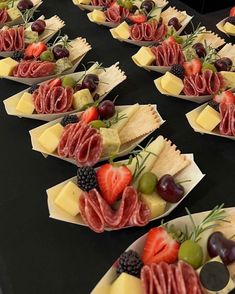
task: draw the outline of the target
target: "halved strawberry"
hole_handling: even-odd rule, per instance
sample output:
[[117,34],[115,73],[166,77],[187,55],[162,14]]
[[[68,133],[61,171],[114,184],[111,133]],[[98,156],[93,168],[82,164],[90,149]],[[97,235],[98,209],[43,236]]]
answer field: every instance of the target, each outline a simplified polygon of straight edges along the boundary
[[139,23],[143,23],[147,21],[147,16],[143,14],[135,14],[137,15],[133,14],[130,14],[128,18],[134,23],[141,24]]
[[60,78],[56,78],[51,80],[48,82],[48,86],[49,85],[52,87],[61,86],[62,84],[62,82]]
[[220,94],[214,95],[216,96],[212,99],[218,103],[223,103],[227,105],[231,104],[235,104],[235,98],[234,94],[230,91],[225,91]]
[[108,7],[113,8],[119,9],[120,7],[116,1],[113,1],[110,5],[110,6]]
[[25,50],[24,55],[27,58],[36,58],[40,57],[41,53],[47,50],[47,47],[45,43],[43,42],[37,42],[39,43],[35,43],[29,44]]
[[94,106],[92,106],[90,107],[83,112],[80,119],[86,123],[90,123],[90,122],[98,119],[99,115],[97,108]]
[[97,172],[97,179],[99,187],[101,194],[106,201],[111,205],[115,202],[124,190],[130,183],[132,179],[132,174],[130,170],[125,166],[117,166],[107,163],[100,167]]
[[173,263],[177,260],[178,256],[178,253],[180,245],[163,227],[158,227],[150,230],[147,236],[142,256],[142,260],[144,264],[159,263],[163,261],[169,263]]
[[230,10],[229,16],[235,16],[235,6],[233,6]]
[[202,67],[202,63],[201,63],[200,59],[195,59],[197,58],[193,59],[190,61],[186,62],[185,61],[183,65],[185,69],[185,74],[189,76],[197,73],[200,73]]

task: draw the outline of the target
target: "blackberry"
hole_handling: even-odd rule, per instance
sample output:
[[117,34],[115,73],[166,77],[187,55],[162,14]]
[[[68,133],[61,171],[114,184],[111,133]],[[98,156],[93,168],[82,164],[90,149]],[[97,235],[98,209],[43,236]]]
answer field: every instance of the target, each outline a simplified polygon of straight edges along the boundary
[[127,17],[122,20],[124,21],[129,25],[133,25],[134,24],[133,21],[132,21],[128,18]]
[[235,25],[235,16],[231,16],[227,18],[226,21],[227,22],[231,23],[231,24]]
[[79,119],[77,115],[67,115],[65,116],[64,116],[60,123],[61,123],[61,125],[65,127],[66,125],[76,123],[80,120]]
[[141,268],[143,267],[143,263],[138,253],[132,250],[128,250],[121,255],[118,261],[117,272],[117,274],[121,274],[123,272],[127,273],[134,276],[139,277],[140,275]]
[[37,84],[32,85],[29,89],[28,92],[28,93],[32,94],[33,92],[39,88],[39,85]]
[[132,6],[129,10],[129,12],[133,14],[139,9],[136,5],[132,5]]
[[208,103],[208,105],[214,109],[219,112],[219,103],[214,100],[210,100]]
[[77,183],[80,188],[84,191],[88,192],[93,189],[98,187],[95,169],[91,167],[79,167],[77,171]]
[[183,66],[179,64],[176,64],[172,65],[170,72],[181,79],[185,78],[184,77],[184,75],[185,71]]
[[22,51],[15,51],[12,56],[12,60],[13,59],[17,61],[19,61],[24,58],[24,52]]

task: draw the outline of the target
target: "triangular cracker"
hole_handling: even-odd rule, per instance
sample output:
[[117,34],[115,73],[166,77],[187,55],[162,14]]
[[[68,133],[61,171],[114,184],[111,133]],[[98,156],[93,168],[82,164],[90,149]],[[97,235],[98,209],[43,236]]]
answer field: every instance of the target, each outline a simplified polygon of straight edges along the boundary
[[188,14],[182,13],[184,12],[179,11],[174,7],[170,7],[168,8],[161,13],[161,16],[163,20],[163,23],[167,25],[170,19],[174,17],[178,18],[179,22],[181,23],[186,19],[187,15]]
[[91,51],[91,47],[86,41],[86,39],[79,37],[73,40],[68,43],[68,48],[70,53],[69,58],[71,62],[75,61],[83,55],[87,53],[90,49]]
[[48,38],[49,36],[54,34],[54,33],[58,31],[65,26],[65,22],[62,20],[56,15],[48,19],[45,19],[46,24],[46,28],[44,32],[40,35],[40,40],[44,40]]
[[233,45],[230,43],[228,44],[227,44],[218,52],[218,56],[221,58],[223,57],[227,57],[231,59],[233,63],[234,66],[235,64],[235,45]]
[[162,178],[161,177],[166,174],[169,174],[173,176],[175,175],[182,170],[187,166],[191,163],[190,162],[186,157],[185,155],[182,155],[180,150],[177,150],[177,146],[173,144],[170,140],[166,140],[164,148],[160,154],[153,167],[151,171],[155,174],[156,174],[158,178]]
[[156,111],[152,105],[145,105],[147,106],[140,107],[130,119],[121,131],[120,130],[119,137],[122,145],[129,142],[137,138],[145,135],[160,127],[160,125],[161,121],[159,116],[157,115]]
[[224,45],[225,42],[224,39],[223,39],[213,32],[211,31],[207,31],[207,32],[200,34],[198,34],[196,38],[194,40],[193,44],[197,43],[199,42],[204,44],[205,40],[207,44],[208,45],[214,48],[217,48],[223,45]]

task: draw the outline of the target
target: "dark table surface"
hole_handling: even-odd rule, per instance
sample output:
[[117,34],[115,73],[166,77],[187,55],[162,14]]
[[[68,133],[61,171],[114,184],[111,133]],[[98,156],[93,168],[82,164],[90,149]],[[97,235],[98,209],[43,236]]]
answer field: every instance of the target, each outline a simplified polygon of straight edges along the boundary
[[[137,238],[148,231],[151,227],[159,225],[159,221],[152,222],[146,227],[97,234],[85,228],[50,219],[48,215],[46,189],[76,174],[76,168],[70,164],[52,157],[45,159],[39,153],[32,151],[28,131],[42,122],[7,116],[2,104],[0,110],[0,129],[1,139],[0,150],[1,158],[0,169],[1,181],[0,204],[0,286],[4,294],[88,294],[121,252]],[[152,82],[159,74],[150,73],[135,66],[131,58],[138,48],[114,40],[107,29],[96,25],[89,22],[85,13],[74,6],[70,0],[45,0],[40,11],[47,16],[58,14],[66,23],[66,27],[62,30],[72,38],[78,36],[86,37],[94,49],[86,57],[83,63],[96,60],[108,66],[119,60],[121,68],[126,71],[128,79],[110,94],[109,99],[119,95],[118,104],[145,103],[157,103],[160,112],[166,123],[154,135],[161,134],[170,139],[185,153],[194,153],[195,160],[206,176],[202,181],[167,219],[169,220],[185,214],[184,206],[188,206],[191,212],[198,212],[211,209],[216,205],[224,202],[226,207],[235,206],[234,181],[235,151],[234,141],[195,133],[188,124],[185,117],[185,113],[195,108],[196,104],[160,95]],[[176,0],[169,2],[180,9],[185,9],[194,16],[194,25],[200,22],[210,29],[218,32],[215,27],[216,22],[227,14],[227,10],[201,16]],[[0,79],[0,96],[2,100],[27,87],[26,86]]]

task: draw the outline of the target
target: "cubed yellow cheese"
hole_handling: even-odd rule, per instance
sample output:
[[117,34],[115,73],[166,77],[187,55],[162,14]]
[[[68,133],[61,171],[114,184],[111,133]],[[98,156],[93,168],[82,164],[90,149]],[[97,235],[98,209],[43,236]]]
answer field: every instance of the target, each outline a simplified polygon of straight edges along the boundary
[[38,142],[50,153],[54,152],[57,148],[61,137],[64,129],[62,125],[59,123],[56,124],[48,128],[42,133],[38,139]]
[[161,198],[158,194],[154,192],[153,194],[149,195],[145,194],[141,194],[141,198],[144,203],[149,207],[151,214],[151,219],[152,219],[161,215],[165,212],[166,208],[166,204],[167,204],[165,200]]
[[229,34],[235,34],[235,25],[232,24],[228,22],[226,22],[223,28],[224,28],[225,31]]
[[103,11],[94,9],[90,14],[89,12],[89,16],[88,16],[91,21],[96,22],[105,22],[106,18],[106,16],[104,12]]
[[21,11],[16,7],[13,7],[9,9],[8,8],[7,13],[11,20],[15,20],[21,17],[22,17]]
[[93,103],[94,101],[92,96],[89,90],[90,89],[83,89],[76,92],[73,97],[73,108],[76,109],[80,110],[81,109],[88,104]]
[[211,131],[219,124],[221,120],[220,113],[218,112],[210,106],[208,104],[202,111],[199,115],[196,120],[196,123],[206,130]]
[[61,190],[55,200],[55,204],[57,205],[69,214],[73,216],[75,216],[80,213],[79,206],[79,200],[81,193],[82,195],[82,190],[75,184],[71,181],[69,181]]
[[162,75],[161,81],[161,85],[163,89],[164,90],[169,93],[173,95],[179,95],[182,91],[184,87],[183,81],[181,79],[169,72],[167,72],[163,77]]
[[156,58],[151,49],[152,48],[146,47],[141,47],[138,52],[134,55],[132,57],[133,61],[138,65],[144,66],[151,65]]
[[143,294],[144,292],[142,287],[141,280],[133,276],[126,273],[122,273],[113,283],[111,287],[110,294]]
[[130,36],[130,28],[128,24],[125,21],[123,22],[115,28],[111,29],[110,31],[113,37],[115,38],[128,39]]
[[1,60],[0,61],[0,76],[11,76],[14,69],[19,63],[13,59],[9,57],[5,58]]
[[108,156],[113,155],[118,153],[120,148],[121,143],[120,140],[118,133],[119,132],[115,129],[107,128],[100,128],[100,132],[102,139],[102,144],[103,148],[102,153],[103,156]]
[[16,107],[16,111],[18,111],[22,113],[27,114],[29,115],[33,113],[35,108],[33,100],[33,97],[31,93],[25,92],[20,99]]
[[229,88],[235,88],[235,72],[229,71],[221,71],[220,73],[224,79],[226,84],[226,87]]

